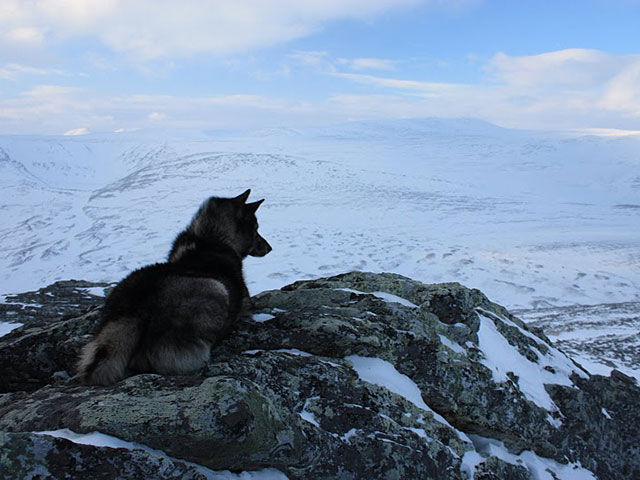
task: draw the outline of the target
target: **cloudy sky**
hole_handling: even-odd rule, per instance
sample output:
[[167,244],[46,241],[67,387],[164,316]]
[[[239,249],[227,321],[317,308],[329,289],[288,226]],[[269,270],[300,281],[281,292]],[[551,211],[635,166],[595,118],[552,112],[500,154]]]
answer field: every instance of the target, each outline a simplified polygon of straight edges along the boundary
[[508,127],[554,130],[612,129],[640,131],[640,0],[130,0],[0,0],[0,133],[74,134],[153,128],[249,128],[314,125],[365,119],[428,117],[475,117]]

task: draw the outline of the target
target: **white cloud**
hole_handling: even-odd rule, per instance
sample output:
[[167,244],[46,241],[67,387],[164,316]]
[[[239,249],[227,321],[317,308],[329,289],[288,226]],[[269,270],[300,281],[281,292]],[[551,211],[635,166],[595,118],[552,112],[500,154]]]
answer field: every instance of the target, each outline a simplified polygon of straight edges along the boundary
[[312,67],[318,71],[323,73],[337,71],[328,52],[324,51],[296,51],[288,55],[290,59],[294,60],[297,64],[308,67]]
[[7,29],[3,36],[3,38],[8,43],[20,46],[24,45],[31,46],[43,44],[44,38],[44,32],[38,28],[28,27],[19,27]]
[[385,105],[379,105],[381,98],[369,95],[337,95],[334,100],[341,101],[351,108],[358,109],[363,114],[368,109],[382,115],[381,110],[386,109],[392,116],[455,116],[476,117],[507,126],[526,128],[558,128],[567,129],[597,127],[636,129],[640,127],[640,55],[614,55],[595,50],[569,49],[532,56],[511,57],[501,53],[495,55],[483,68],[491,74],[488,82],[473,84],[435,82],[342,72],[335,68],[336,62],[324,70],[325,74],[390,91],[386,96]]
[[46,41],[62,41],[83,37],[95,37],[112,50],[126,53],[136,58],[146,60],[164,57],[183,56],[200,53],[217,54],[229,54],[267,47],[311,34],[320,30],[325,22],[348,19],[363,20],[390,10],[428,2],[434,0],[290,0],[286,1],[260,0],[229,1],[225,0],[32,0],[2,0],[0,11],[0,31],[7,32],[0,40],[5,43],[42,43]]
[[513,85],[532,86],[538,87],[550,85],[578,87],[591,87],[600,85],[632,60],[629,56],[616,56],[598,50],[580,49],[566,49],[537,55],[513,57],[502,53],[496,54],[485,68],[492,73],[495,80]]
[[609,128],[585,128],[581,129],[576,129],[572,132],[582,135],[591,135],[605,137],[615,137],[636,136],[640,136],[640,130],[611,129]]
[[605,109],[626,113],[635,117],[640,117],[640,55],[635,60],[624,68],[608,82],[605,93],[600,104]]
[[80,127],[82,128],[77,128],[66,131],[63,135],[68,136],[74,136],[85,135],[90,133],[88,129],[84,127]]
[[353,59],[339,59],[338,63],[347,65],[350,69],[358,71],[371,69],[374,70],[394,70],[397,62],[393,60],[376,58],[357,58]]
[[33,98],[38,101],[59,98],[64,98],[72,94],[83,91],[80,89],[75,87],[71,87],[55,85],[37,85],[31,89],[22,93],[23,96]]
[[49,75],[67,75],[69,74],[59,69],[49,68],[42,68],[12,63],[14,64],[9,64],[4,67],[0,68],[0,78],[10,80],[16,80],[20,74],[27,75],[36,75],[40,76]]
[[53,85],[38,85],[12,98],[0,99],[0,123],[3,133],[42,133],[59,134],[75,129],[79,125],[93,126],[99,117],[106,118],[111,114],[106,111],[98,112],[95,108],[95,104],[90,101],[91,96],[90,92],[78,88]]
[[379,87],[419,92],[423,95],[428,94],[436,95],[440,92],[447,90],[448,91],[461,88],[463,86],[449,83],[437,82],[430,82],[382,77],[364,74],[333,72],[328,73],[335,77],[351,80],[360,83],[367,84]]
[[[492,105],[495,101],[520,107],[522,113],[542,111],[551,106],[563,107],[585,111],[597,109],[637,112],[640,105],[640,55],[612,55],[602,51],[573,49],[532,56],[510,57],[502,53],[496,54],[483,68],[491,73],[490,82],[471,84],[426,81],[378,76],[367,74],[341,72],[334,66],[338,64],[348,65],[348,62],[339,60],[323,70],[325,74],[359,83],[387,89],[397,90],[403,94],[429,98],[449,99],[454,108],[464,107],[464,103],[468,102]],[[324,62],[329,63],[329,59],[325,55]],[[481,96],[477,102],[472,99]]]
[[27,134],[32,133],[61,134],[76,130],[81,125],[92,132],[111,131],[128,131],[158,127],[158,119],[163,118],[162,125],[171,128],[258,128],[270,125],[304,124],[309,125],[330,120],[341,120],[342,116],[323,111],[324,106],[255,95],[223,95],[196,97],[153,95],[98,96],[93,91],[60,86],[40,85],[9,99],[0,99],[0,134]]
[[[298,101],[263,95],[215,95],[203,96],[139,95],[105,96],[93,91],[54,85],[39,85],[12,98],[0,98],[0,125],[3,133],[61,133],[81,125],[93,132],[154,127],[161,125],[171,128],[257,128],[267,126],[298,126],[330,123],[358,119],[430,117],[475,117],[505,126],[518,128],[580,130],[597,128],[632,130],[640,130],[640,55],[617,56],[601,52],[562,51],[531,57],[499,57],[501,77],[496,76],[495,57],[488,64],[492,77],[479,84],[435,82],[343,71],[350,64],[333,59],[327,52],[297,52],[292,56],[298,64],[320,74],[344,80],[339,88],[332,84],[330,97],[311,101]],[[581,73],[571,84],[572,68]],[[555,77],[549,68],[562,70],[563,74]],[[541,79],[534,83],[522,72]],[[368,87],[354,89],[352,82]],[[517,70],[519,64],[523,72]]]
[[149,114],[148,117],[151,120],[162,120],[167,118],[167,115],[163,113],[157,112],[153,112]]
[[369,69],[378,70],[393,70],[398,62],[394,60],[375,58],[340,58],[334,59],[327,51],[296,51],[288,55],[288,58],[292,60],[297,64],[302,66],[311,67],[322,73],[338,73],[338,67],[346,67],[352,70],[360,71]]

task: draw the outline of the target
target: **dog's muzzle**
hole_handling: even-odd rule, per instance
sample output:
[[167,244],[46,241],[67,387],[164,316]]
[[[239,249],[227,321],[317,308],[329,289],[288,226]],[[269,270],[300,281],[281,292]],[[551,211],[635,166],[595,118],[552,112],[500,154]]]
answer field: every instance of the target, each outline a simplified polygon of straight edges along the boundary
[[257,234],[257,237],[252,248],[249,252],[250,256],[258,257],[262,257],[268,254],[272,249],[270,245],[264,238]]

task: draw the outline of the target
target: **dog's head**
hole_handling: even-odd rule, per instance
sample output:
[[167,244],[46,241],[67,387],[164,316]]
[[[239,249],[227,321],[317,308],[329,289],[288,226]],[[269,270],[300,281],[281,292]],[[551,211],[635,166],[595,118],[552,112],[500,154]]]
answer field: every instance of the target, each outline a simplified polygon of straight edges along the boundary
[[250,193],[250,188],[240,195],[234,198],[226,198],[212,197],[207,200],[196,215],[191,226],[194,232],[199,236],[219,238],[223,239],[243,258],[249,255],[257,257],[262,257],[269,253],[272,249],[268,242],[258,233],[258,223],[255,212],[265,199],[250,203],[246,203]]
[[272,249],[270,245],[258,232],[258,222],[255,214],[258,208],[264,201],[263,199],[250,203],[246,203],[251,189],[247,189],[244,193],[233,199],[240,207],[239,212],[241,219],[240,224],[242,229],[244,229],[244,236],[252,239],[250,248],[246,254],[256,257],[262,257],[269,253]]

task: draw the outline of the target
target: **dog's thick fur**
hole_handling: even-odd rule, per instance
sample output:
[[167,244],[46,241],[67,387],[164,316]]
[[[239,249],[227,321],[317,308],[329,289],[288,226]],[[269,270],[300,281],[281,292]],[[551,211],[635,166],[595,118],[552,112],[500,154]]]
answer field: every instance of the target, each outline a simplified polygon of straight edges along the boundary
[[175,240],[167,262],[147,266],[135,271],[119,283],[106,300],[101,325],[94,339],[83,348],[78,364],[78,379],[85,384],[110,385],[134,373],[149,372],[164,374],[182,374],[192,372],[202,367],[209,357],[211,348],[221,340],[240,314],[248,314],[249,296],[242,272],[242,260],[248,255],[262,257],[271,251],[271,246],[259,234],[255,213],[262,201],[246,204],[250,189],[235,198],[211,197],[203,203],[190,224]]

